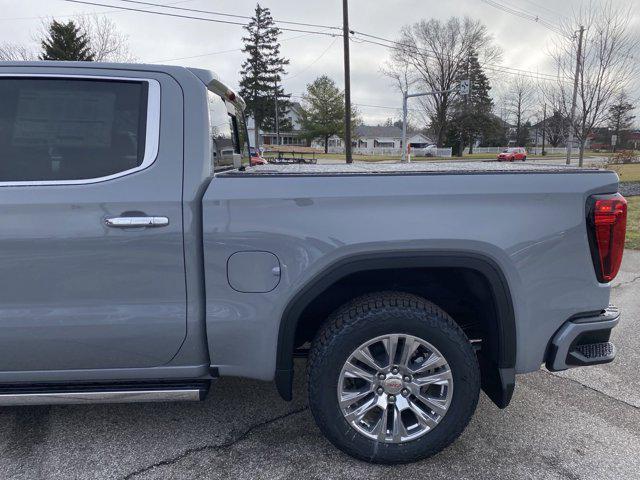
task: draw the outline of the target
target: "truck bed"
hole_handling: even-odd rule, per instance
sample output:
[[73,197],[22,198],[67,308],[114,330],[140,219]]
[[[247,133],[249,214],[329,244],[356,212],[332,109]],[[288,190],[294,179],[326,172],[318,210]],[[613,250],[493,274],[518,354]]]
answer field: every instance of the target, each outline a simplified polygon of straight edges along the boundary
[[273,164],[248,167],[241,170],[231,170],[218,174],[218,176],[323,176],[346,175],[439,175],[496,174],[531,173],[535,174],[548,173],[560,174],[577,173],[606,173],[607,170],[591,167],[582,167],[533,163],[479,162],[439,162],[393,163],[359,163],[348,164],[293,164],[277,165]]

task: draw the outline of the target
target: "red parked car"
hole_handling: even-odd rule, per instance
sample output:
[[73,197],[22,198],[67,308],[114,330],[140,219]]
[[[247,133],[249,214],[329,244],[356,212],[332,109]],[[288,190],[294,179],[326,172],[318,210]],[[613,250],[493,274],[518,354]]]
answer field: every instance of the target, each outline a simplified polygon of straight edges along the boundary
[[498,154],[497,159],[499,161],[514,161],[518,160],[525,161],[527,157],[527,150],[523,147],[511,147],[506,149],[502,152]]
[[261,149],[258,149],[254,147],[250,147],[250,166],[262,165],[267,164],[266,160],[262,155]]

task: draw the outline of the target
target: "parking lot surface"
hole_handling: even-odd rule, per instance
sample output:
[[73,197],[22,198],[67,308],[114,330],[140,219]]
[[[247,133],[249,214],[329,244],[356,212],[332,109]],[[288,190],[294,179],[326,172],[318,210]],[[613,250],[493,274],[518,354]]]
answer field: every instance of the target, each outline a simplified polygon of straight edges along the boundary
[[353,479],[357,478],[412,479],[485,479],[489,478],[546,479],[640,479],[640,355],[637,349],[640,338],[640,252],[626,251],[621,273],[613,284],[612,301],[622,308],[623,316],[612,337],[619,350],[614,364],[556,373],[544,371],[518,377],[515,395],[509,408],[499,411],[483,394],[474,418],[460,439],[439,455],[415,464],[390,467],[370,465],[341,454],[320,435],[307,408],[303,362],[298,367],[294,402],[288,403],[280,400],[272,384],[238,379],[220,379],[205,402],[192,404],[153,404],[0,408],[0,479],[182,479],[205,478],[262,479]]

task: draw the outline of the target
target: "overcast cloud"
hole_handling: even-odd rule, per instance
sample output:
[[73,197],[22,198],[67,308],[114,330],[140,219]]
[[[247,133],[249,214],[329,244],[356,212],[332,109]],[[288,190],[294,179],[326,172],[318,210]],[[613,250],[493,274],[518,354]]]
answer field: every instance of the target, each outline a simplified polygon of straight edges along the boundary
[[[32,44],[36,48],[33,38],[41,22],[38,17],[60,17],[93,12],[105,13],[116,22],[119,30],[128,35],[132,52],[141,62],[179,64],[215,70],[224,82],[236,89],[238,81],[238,72],[244,56],[240,51],[244,29],[238,26],[159,16],[70,3],[60,0],[32,0],[18,1],[0,0],[0,42]],[[424,18],[446,19],[451,16],[468,16],[482,20],[503,50],[502,64],[512,67],[553,74],[547,53],[547,46],[554,33],[540,25],[502,12],[478,0],[350,0],[350,28],[388,38],[395,38],[402,26]],[[400,96],[378,69],[390,52],[382,47],[353,41],[351,45],[352,98],[367,123],[378,123],[389,117],[399,118]],[[320,74],[328,75],[343,86],[342,55],[342,39],[325,36],[306,36],[293,32],[282,32],[282,54],[291,60],[284,84],[288,93],[299,94]],[[342,2],[338,0],[262,0],[260,5],[270,8],[275,19],[340,26],[342,21]],[[255,0],[146,0],[156,3],[245,15],[251,15],[255,6]],[[505,0],[502,3],[536,13],[550,21],[556,21],[559,15],[567,15],[583,0]],[[640,28],[640,9],[636,9],[633,21],[636,29]],[[87,0],[99,3],[127,5],[114,0]],[[631,93],[635,100],[640,96],[640,85]],[[493,78],[497,90],[499,79]],[[132,7],[152,8],[128,4]],[[368,105],[392,107],[383,108]]]

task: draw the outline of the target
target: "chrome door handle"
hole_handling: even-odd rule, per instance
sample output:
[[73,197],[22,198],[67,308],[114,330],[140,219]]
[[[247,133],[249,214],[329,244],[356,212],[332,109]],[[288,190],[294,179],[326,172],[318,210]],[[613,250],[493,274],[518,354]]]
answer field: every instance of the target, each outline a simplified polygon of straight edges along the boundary
[[169,221],[168,217],[158,216],[134,216],[130,217],[111,217],[105,219],[105,224],[110,227],[119,228],[151,227],[161,227],[169,225]]

